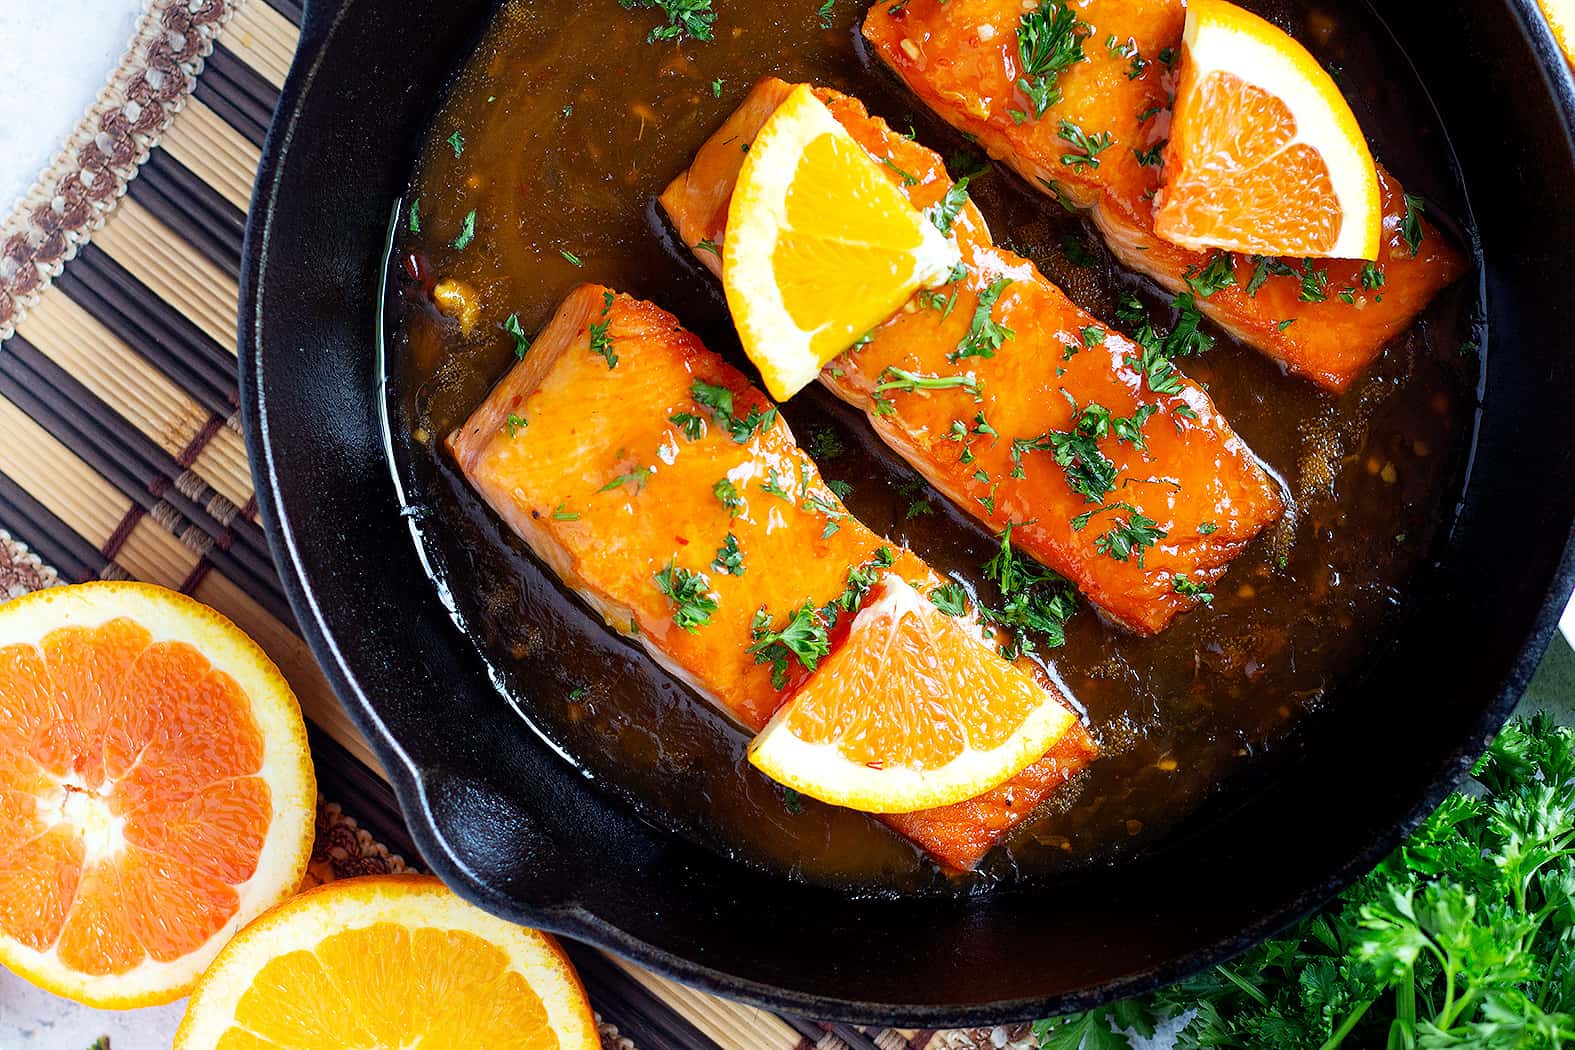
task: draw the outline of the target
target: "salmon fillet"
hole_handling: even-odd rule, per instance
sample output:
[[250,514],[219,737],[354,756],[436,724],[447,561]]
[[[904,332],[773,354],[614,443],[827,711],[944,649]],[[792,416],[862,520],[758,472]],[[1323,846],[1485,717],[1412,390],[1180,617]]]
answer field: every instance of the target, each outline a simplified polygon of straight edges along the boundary
[[[1276,487],[1200,386],[1175,373],[1173,393],[1157,394],[1146,383],[1139,346],[1077,307],[1026,260],[995,245],[983,218],[971,202],[964,202],[952,227],[967,273],[940,293],[949,305],[925,291],[870,335],[869,342],[833,360],[818,377],[833,393],[865,411],[876,433],[950,499],[997,532],[1009,524],[1014,545],[1067,578],[1111,620],[1137,633],[1155,634],[1198,601],[1195,592],[1216,580],[1247,543],[1284,510]],[[720,274],[728,205],[747,144],[793,86],[771,78],[760,82],[660,197],[680,236],[711,271]],[[816,93],[854,138],[886,166],[893,180],[920,210],[939,202],[953,185],[938,154],[897,134],[854,99],[823,88]],[[1073,488],[1074,470],[1057,462],[1054,449],[1093,404],[1118,421],[1144,421],[1141,444],[1121,439],[1113,430],[1096,442],[1109,467],[1104,481]],[[987,315],[1012,333],[992,356],[955,357],[990,289],[998,294]],[[1146,520],[1162,534],[1151,547],[1124,551],[1109,535]],[[907,390],[888,385],[905,375],[970,380],[967,387]]]
[[[764,395],[658,306],[587,284],[570,293],[524,357],[445,443],[471,485],[547,565],[616,630],[634,637],[657,662],[751,732],[758,732],[807,674],[802,667],[774,682],[772,668],[750,654],[758,609],[778,623],[808,600],[820,608],[848,592],[851,571],[882,564],[925,594],[945,582],[915,555],[891,546],[848,514]],[[1045,757],[990,793],[949,807],[882,819],[947,866],[966,870],[1097,754],[1093,741],[1075,718]],[[703,573],[715,606],[705,624],[688,631],[675,620],[675,602],[658,582],[668,567]],[[697,380],[725,391],[732,404],[725,417],[694,400]],[[742,563],[742,574],[725,573],[713,565],[731,535]],[[1057,703],[1068,706],[1055,686],[1039,675],[1038,682]]]
[[[1167,138],[1185,17],[1184,0],[1083,0],[1074,6],[1077,18],[1091,27],[1083,43],[1084,58],[1061,71],[1056,84],[1062,96],[1038,118],[1016,119],[1030,104],[1020,88],[1017,25],[1024,8],[1017,0],[880,0],[867,14],[862,32],[874,51],[931,110],[1069,209],[1087,209],[1121,264],[1150,276],[1174,293],[1211,262],[1210,254],[1181,248],[1155,236],[1152,200],[1160,185],[1159,149]],[[1367,287],[1360,261],[1318,260],[1313,267],[1327,274],[1322,302],[1302,301],[1303,262],[1286,260],[1293,273],[1269,273],[1254,295],[1246,292],[1260,266],[1249,256],[1231,256],[1235,284],[1198,301],[1199,310],[1237,338],[1279,361],[1286,369],[1333,391],[1343,391],[1441,290],[1468,271],[1466,257],[1423,218],[1420,248],[1414,253],[1402,234],[1407,207],[1400,183],[1380,166],[1383,228],[1378,266],[1384,277],[1382,287]],[[1097,155],[1098,164],[1066,163],[1070,144],[1061,136],[1065,120],[1090,137],[1108,131],[1115,143]]]

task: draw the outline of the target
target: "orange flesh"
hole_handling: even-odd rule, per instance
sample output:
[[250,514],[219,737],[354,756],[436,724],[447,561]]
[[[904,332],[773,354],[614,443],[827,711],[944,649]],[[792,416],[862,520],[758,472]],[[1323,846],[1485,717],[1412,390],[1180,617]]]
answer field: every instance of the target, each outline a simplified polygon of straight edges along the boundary
[[[783,690],[772,686],[771,669],[748,654],[756,611],[765,608],[778,626],[807,599],[819,608],[844,592],[849,570],[867,565],[885,542],[846,513],[781,419],[741,445],[689,396],[697,378],[732,390],[735,417],[771,407],[764,395],[655,305],[618,295],[607,305],[605,288],[584,285],[570,294],[521,362],[509,372],[467,422],[448,437],[446,445],[475,489],[559,576],[618,629],[628,633],[632,621],[640,639],[660,660],[752,731],[758,731],[806,674],[795,661]],[[966,869],[1096,753],[1085,731],[1076,724],[1057,746],[1063,752],[1018,775],[1023,784],[1003,797],[1003,787],[962,806],[978,805],[979,820],[960,817],[957,806],[906,817],[901,831],[946,864]],[[653,580],[673,557],[681,568],[705,573],[717,606],[706,625],[691,633],[674,623],[674,605]],[[925,594],[943,581],[915,556],[898,548],[891,570]],[[729,532],[743,553],[743,576],[720,573],[710,564]],[[589,325],[604,323],[619,363],[613,370],[589,349]],[[680,411],[706,416],[706,434],[693,442],[669,418]],[[746,503],[735,515],[716,497],[713,486],[730,477]],[[654,465],[656,471],[641,482],[598,492],[610,480]],[[788,499],[761,490],[774,472]],[[529,421],[509,433],[508,416]],[[1038,685],[1059,700],[1053,686]]]
[[785,723],[795,736],[811,744],[833,743],[850,761],[879,767],[888,762],[916,769],[936,769],[959,757],[966,749],[988,750],[1001,746],[1043,701],[1043,690],[1024,670],[999,658],[968,635],[978,629],[966,621],[944,615],[931,603],[888,611],[876,593],[851,628],[849,637],[796,694]]
[[[54,948],[67,967],[92,975],[124,973],[145,960],[172,961],[202,946],[238,909],[235,887],[252,877],[273,814],[270,788],[258,774],[263,762],[263,742],[242,689],[186,642],[155,642],[145,628],[124,617],[93,627],[66,627],[49,632],[38,646],[19,644],[0,648],[0,929],[37,952]],[[113,829],[90,841],[73,822],[84,811]]]
[[[517,1047],[527,1050],[553,1050],[561,1044],[549,1025],[546,1006],[522,974],[512,970],[505,951],[468,931],[376,923],[329,935],[310,949],[290,952],[264,964],[236,1006],[235,1020],[242,1028],[230,1029],[219,1046],[285,1046],[326,1050],[351,1045],[399,1047],[416,1035],[421,1045],[470,1048]],[[264,1038],[268,1043],[247,1043],[247,1032]],[[337,986],[342,994],[323,994]]]
[[[1120,261],[1176,292],[1186,289],[1185,276],[1209,263],[1209,254],[1179,247],[1156,236],[1152,201],[1160,187],[1160,167],[1140,164],[1136,151],[1149,151],[1171,134],[1169,102],[1174,76],[1158,57],[1165,48],[1179,55],[1185,18],[1183,0],[1085,0],[1076,6],[1078,19],[1093,26],[1083,48],[1086,59],[1064,70],[1057,81],[1064,97],[1039,119],[1016,123],[1008,111],[1025,107],[1023,95],[1015,86],[1018,60],[1016,26],[1023,7],[1015,0],[913,0],[894,14],[885,1],[870,7],[862,32],[876,53],[933,111],[1021,173],[1031,185],[1059,196],[1067,205],[1088,209]],[[1244,294],[1254,266],[1245,256],[1235,259],[1236,284],[1198,302],[1201,311],[1240,339],[1281,362],[1289,370],[1331,390],[1344,390],[1440,291],[1466,272],[1466,258],[1424,219],[1421,249],[1414,258],[1399,232],[1406,209],[1399,184],[1379,166],[1384,221],[1378,262],[1387,278],[1380,298],[1361,286],[1361,262],[1333,260],[1318,265],[1328,271],[1329,298],[1322,303],[1299,302],[1300,276],[1271,276],[1254,298]],[[1061,164],[1067,147],[1058,130],[1065,118],[1091,134],[1109,130],[1116,144],[1099,155],[1099,167]],[[1130,58],[1113,55],[1102,43],[1110,35],[1135,42],[1146,66],[1130,80]],[[1332,292],[1354,286],[1356,302],[1347,304]]]
[[[1026,260],[994,245],[981,214],[968,202],[953,228],[967,271],[949,316],[915,301],[874,332],[870,344],[835,359],[820,378],[836,395],[865,410],[879,435],[957,504],[996,531],[1014,522],[1013,543],[1071,580],[1107,616],[1135,632],[1155,634],[1196,601],[1175,591],[1174,575],[1212,583],[1253,537],[1283,512],[1276,487],[1200,387],[1186,380],[1176,395],[1155,395],[1135,365],[1141,349],[1076,306]],[[1145,427],[1146,450],[1107,437],[1099,447],[1117,469],[1116,487],[1105,500],[1132,504],[1167,533],[1142,559],[1118,560],[1099,550],[1096,542],[1119,511],[1113,507],[1079,530],[1072,519],[1098,507],[1073,490],[1047,451],[1024,455],[1022,477],[1013,477],[1012,441],[1070,429],[1074,417],[1068,396],[1081,407],[1094,401],[1118,416],[1131,416],[1144,404],[1156,411]],[[762,80],[662,196],[662,203],[686,244],[724,243],[727,207],[741,154],[737,143],[750,140],[791,87],[779,80]],[[918,178],[905,192],[921,210],[941,199],[952,184],[938,154],[895,133],[854,99],[823,89],[822,100],[864,148]],[[990,315],[1015,333],[994,356],[947,360],[967,334],[981,293],[1001,276],[1012,278]],[[876,390],[889,366],[938,377],[971,372],[983,383],[978,397],[962,389],[884,393],[892,411],[882,413]],[[1000,438],[972,434],[966,444],[973,458],[964,463],[963,444],[950,438],[955,420],[971,429],[981,411]],[[1084,346],[1082,331],[1092,326],[1104,337],[1098,345]],[[716,254],[700,249],[695,257],[715,270]]]
[[1298,131],[1294,117],[1283,101],[1227,72],[1216,71],[1197,84],[1194,70],[1184,60],[1172,137],[1166,155],[1163,191],[1155,219],[1157,234],[1172,240],[1179,235],[1241,246],[1239,250],[1261,252],[1277,246],[1282,254],[1305,255],[1327,252],[1340,233],[1342,210],[1322,154],[1306,143],[1291,144]]

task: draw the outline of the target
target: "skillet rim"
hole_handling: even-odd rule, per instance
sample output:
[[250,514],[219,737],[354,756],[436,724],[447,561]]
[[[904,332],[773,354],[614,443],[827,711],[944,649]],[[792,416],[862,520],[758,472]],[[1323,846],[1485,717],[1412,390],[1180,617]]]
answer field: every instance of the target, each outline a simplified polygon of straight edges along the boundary
[[[1463,780],[1521,698],[1554,633],[1575,582],[1575,521],[1528,634],[1496,693],[1414,806],[1317,883],[1236,933],[1092,991],[1046,997],[1023,997],[957,1006],[881,1003],[792,991],[696,963],[629,934],[576,903],[532,907],[503,894],[470,873],[439,830],[424,778],[378,713],[343,656],[298,555],[299,545],[285,509],[271,443],[263,378],[262,316],[273,221],[296,127],[311,99],[329,42],[357,0],[305,0],[299,44],[265,140],[248,213],[241,260],[239,334],[240,410],[260,519],[300,633],[340,703],[382,763],[423,861],[462,897],[509,920],[550,930],[617,954],[698,989],[769,1010],[859,1024],[951,1029],[1014,1022],[1078,1011],[1147,992],[1235,956],[1320,907],[1388,854]],[[1575,158],[1575,79],[1534,0],[1503,0],[1538,59],[1551,100],[1564,118],[1565,146]]]

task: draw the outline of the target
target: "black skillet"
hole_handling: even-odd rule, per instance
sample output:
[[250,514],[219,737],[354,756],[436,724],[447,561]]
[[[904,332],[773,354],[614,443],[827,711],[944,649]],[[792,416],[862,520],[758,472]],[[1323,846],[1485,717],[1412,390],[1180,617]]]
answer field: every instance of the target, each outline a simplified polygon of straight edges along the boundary
[[1319,904],[1383,856],[1465,773],[1520,696],[1575,579],[1575,205],[1575,89],[1532,0],[1432,0],[1378,5],[1431,90],[1457,148],[1480,235],[1489,334],[1483,414],[1465,496],[1371,670],[1298,745],[1302,752],[1252,801],[1142,859],[1044,893],[1002,891],[969,901],[858,899],[756,872],[652,827],[578,773],[499,698],[475,650],[461,636],[420,561],[386,465],[373,337],[384,235],[437,101],[488,21],[494,0],[312,0],[263,158],[245,243],[240,334],[243,411],[261,513],[300,627],[349,713],[385,764],[423,857],[454,889],[494,913],[593,943],[707,990],[808,1017],[936,1027],[1030,1018],[1135,994],[1231,956]]

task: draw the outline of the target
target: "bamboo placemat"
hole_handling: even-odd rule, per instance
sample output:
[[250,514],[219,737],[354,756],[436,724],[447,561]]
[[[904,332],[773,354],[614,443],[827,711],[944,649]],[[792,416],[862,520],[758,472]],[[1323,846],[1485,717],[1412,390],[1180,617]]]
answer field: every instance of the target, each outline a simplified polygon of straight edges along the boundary
[[[238,415],[235,338],[241,244],[251,187],[267,125],[295,49],[301,10],[297,0],[202,0],[163,6],[167,32],[150,37],[150,55],[183,76],[188,95],[164,75],[133,82],[100,123],[84,151],[92,177],[61,182],[62,190],[37,210],[32,241],[9,240],[0,259],[0,307],[28,306],[12,337],[0,345],[0,530],[0,570],[13,590],[42,585],[29,574],[57,572],[62,579],[137,578],[179,589],[225,612],[264,646],[293,683],[309,719],[321,790],[391,853],[420,863],[375,760],[348,720],[296,632],[259,525]],[[1026,1045],[1025,1027],[961,1032],[864,1031],[773,1014],[702,994],[591,949],[572,950],[596,1009],[619,1033],[614,1045],[649,1050],[966,1050]],[[869,948],[827,945],[827,953]]]

